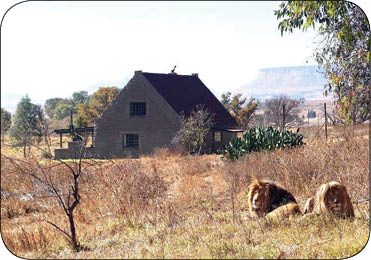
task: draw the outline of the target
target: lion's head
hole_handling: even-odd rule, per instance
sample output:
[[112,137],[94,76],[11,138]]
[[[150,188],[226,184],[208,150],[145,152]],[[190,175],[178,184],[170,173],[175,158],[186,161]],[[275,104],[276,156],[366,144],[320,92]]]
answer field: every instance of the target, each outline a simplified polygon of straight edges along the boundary
[[264,215],[268,212],[269,192],[269,182],[256,179],[250,184],[250,185],[248,189],[248,204],[250,212],[250,213],[254,214],[254,213],[258,215],[259,217]]
[[257,215],[259,218],[274,210],[282,206],[291,202],[296,203],[295,199],[290,192],[287,191],[276,184],[272,182],[265,180],[254,179],[249,186],[248,191],[248,204],[251,215]]
[[329,213],[334,215],[338,217],[354,217],[354,211],[353,206],[349,197],[345,186],[335,181],[331,181],[331,182],[324,184],[320,186],[316,193],[315,206],[315,212],[319,214],[324,213]]

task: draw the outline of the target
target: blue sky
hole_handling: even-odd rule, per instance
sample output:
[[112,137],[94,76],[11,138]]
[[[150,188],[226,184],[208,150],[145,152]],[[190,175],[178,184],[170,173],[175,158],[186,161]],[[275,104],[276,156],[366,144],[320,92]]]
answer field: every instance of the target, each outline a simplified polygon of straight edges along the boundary
[[281,37],[273,10],[277,9],[280,2],[43,2],[22,2],[10,10],[4,18],[2,29],[2,53],[1,106],[13,111],[20,97],[28,94],[33,102],[43,104],[46,99],[56,97],[70,97],[74,91],[86,90],[92,93],[99,87],[115,85],[122,88],[133,75],[135,70],[163,73],[167,73],[177,64],[176,72],[180,74],[198,73],[202,81],[218,96],[224,92],[237,89],[254,79],[260,69],[269,67],[315,65],[312,56],[314,31],[304,33],[297,30],[294,34]]

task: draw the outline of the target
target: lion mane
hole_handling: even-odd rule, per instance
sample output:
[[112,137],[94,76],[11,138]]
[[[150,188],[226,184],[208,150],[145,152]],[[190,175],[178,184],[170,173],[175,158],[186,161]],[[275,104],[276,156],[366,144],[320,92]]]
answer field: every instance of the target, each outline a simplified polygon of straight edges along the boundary
[[314,199],[312,198],[308,198],[304,206],[304,214],[307,214],[313,212],[314,206]]
[[304,214],[310,213],[313,211],[317,214],[327,214],[345,218],[350,218],[354,217],[354,209],[347,191],[345,186],[336,181],[332,181],[321,185],[317,190],[315,195],[315,199],[309,198],[304,208]]
[[294,197],[291,193],[278,185],[270,181],[262,180],[255,178],[251,183],[248,188],[248,204],[249,210],[252,216],[264,217],[273,218],[282,217],[294,214],[301,214],[300,210]]

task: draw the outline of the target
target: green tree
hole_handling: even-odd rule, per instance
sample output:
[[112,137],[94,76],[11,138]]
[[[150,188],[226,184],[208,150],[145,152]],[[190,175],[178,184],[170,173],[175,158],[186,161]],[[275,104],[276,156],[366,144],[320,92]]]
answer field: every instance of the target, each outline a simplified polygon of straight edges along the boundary
[[185,115],[180,115],[179,119],[180,121],[180,127],[178,131],[172,140],[172,144],[181,144],[186,146],[192,154],[193,153],[200,154],[205,144],[205,139],[210,130],[213,123],[213,114],[207,109],[205,109],[203,105],[198,105],[191,113],[188,117],[183,116]]
[[31,102],[30,98],[27,95],[21,99],[17,106],[17,109],[13,118],[13,125],[10,129],[10,136],[12,140],[15,145],[23,146],[24,157],[27,157],[26,150],[28,146],[28,154],[30,151],[30,146],[36,142],[39,143],[43,135],[43,112],[40,105],[36,105]]
[[62,102],[61,102],[56,106],[54,114],[54,118],[60,120],[68,116],[69,116],[71,110],[74,114],[77,112],[75,105],[74,105],[71,100],[66,100]]
[[258,103],[254,98],[250,98],[248,102],[246,104],[246,98],[242,97],[242,94],[237,94],[232,97],[231,96],[231,91],[221,95],[221,102],[236,120],[238,124],[241,128],[247,129],[249,124],[250,123],[257,108]]
[[54,118],[55,114],[55,110],[57,105],[62,101],[65,100],[62,98],[51,98],[46,100],[44,106],[44,110],[46,114],[49,118]]
[[77,116],[75,122],[79,127],[86,126],[93,123],[94,119],[98,118],[101,114],[106,108],[113,100],[120,90],[116,87],[101,87],[94,93],[86,104],[79,104],[77,107]]
[[77,106],[79,104],[85,103],[87,101],[89,96],[87,91],[80,91],[78,92],[74,92],[72,95],[72,99],[73,103]]
[[242,98],[242,94],[237,94],[232,97],[231,96],[231,92],[227,92],[226,94],[222,94],[222,98],[221,102],[230,113],[236,118],[239,112],[242,108],[246,101],[246,98]]
[[89,97],[87,91],[79,91],[73,93],[71,98],[52,98],[45,101],[44,108],[45,112],[48,117],[52,119],[53,118],[58,120],[62,120],[64,118],[68,116],[72,109],[73,113],[77,113],[77,108],[79,104],[81,104],[86,103]]
[[231,92],[226,92],[228,93],[223,93],[221,97],[221,102],[224,106],[226,109],[230,111],[231,96]]
[[10,129],[11,125],[11,114],[7,111],[5,109],[1,108],[1,142],[4,143],[4,136],[6,132]]
[[324,95],[332,93],[336,99],[337,105],[337,110],[347,123],[353,122],[354,123],[362,122],[370,119],[369,73],[370,63],[370,26],[366,16],[360,8],[351,2],[343,1],[289,1],[280,3],[279,10],[275,10],[275,15],[280,21],[278,27],[282,35],[285,32],[292,33],[294,29],[301,29],[305,32],[309,27],[317,28],[320,41],[319,41],[313,55],[319,66],[324,68],[326,77],[329,79],[329,84],[325,85]]
[[254,115],[257,109],[258,105],[258,101],[254,98],[250,98],[250,99],[244,107],[240,110],[236,119],[240,127],[244,129],[248,129],[250,124],[254,119]]

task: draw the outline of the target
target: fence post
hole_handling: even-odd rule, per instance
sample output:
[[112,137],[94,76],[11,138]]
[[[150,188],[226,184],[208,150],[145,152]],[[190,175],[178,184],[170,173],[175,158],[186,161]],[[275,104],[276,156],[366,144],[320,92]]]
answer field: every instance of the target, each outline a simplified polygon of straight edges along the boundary
[[324,107],[325,119],[325,134],[326,142],[328,137],[327,128],[327,114],[326,107],[326,103],[324,103]]
[[283,108],[283,112],[282,125],[282,131],[284,131],[285,127],[285,105],[283,105],[282,110]]
[[307,120],[308,118],[307,123],[307,133],[309,139],[309,110],[307,110]]

